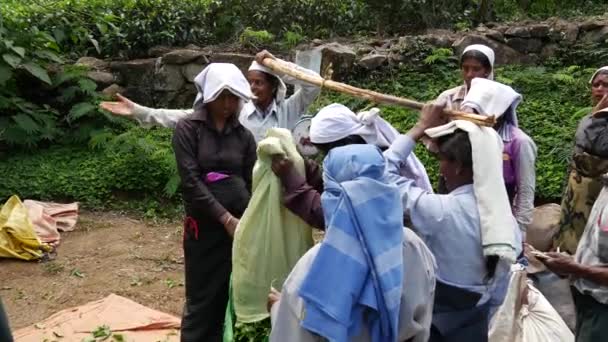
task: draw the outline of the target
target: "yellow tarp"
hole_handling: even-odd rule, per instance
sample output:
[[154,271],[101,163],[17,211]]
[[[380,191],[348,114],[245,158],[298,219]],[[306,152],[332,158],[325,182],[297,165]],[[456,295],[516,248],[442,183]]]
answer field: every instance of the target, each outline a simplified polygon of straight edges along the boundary
[[0,258],[14,258],[24,260],[35,260],[40,258],[45,251],[50,251],[50,247],[40,241],[35,232],[32,224],[28,217],[27,209],[16,195],[13,195],[4,205],[0,211]]
[[297,151],[290,132],[285,129],[273,128],[268,131],[266,138],[259,143],[257,151],[258,159],[253,171],[252,197],[246,210],[241,219],[234,239],[232,280],[233,302],[238,322],[251,323],[270,317],[266,308],[267,298],[271,285],[279,289],[293,267],[302,255],[313,245],[312,228],[282,205],[282,184],[271,169],[272,155],[283,155],[292,160],[297,171],[304,175],[304,161]]

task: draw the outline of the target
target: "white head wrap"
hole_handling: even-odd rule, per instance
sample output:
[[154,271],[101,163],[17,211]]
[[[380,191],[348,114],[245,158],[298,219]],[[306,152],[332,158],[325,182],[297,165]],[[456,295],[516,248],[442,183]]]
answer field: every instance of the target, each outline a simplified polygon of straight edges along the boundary
[[276,93],[275,100],[278,103],[282,102],[285,99],[287,90],[286,84],[284,82],[277,74],[268,68],[258,63],[254,60],[250,66],[248,70],[251,71],[260,71],[269,74],[274,77],[278,79],[278,88]]
[[608,71],[608,66],[604,66],[596,70],[592,76],[589,81],[590,84],[593,83],[594,78],[602,71]]
[[493,50],[489,47],[485,45],[479,44],[474,44],[466,47],[463,52],[462,54],[463,56],[466,52],[474,50],[474,51],[478,51],[485,55],[490,63],[491,67],[490,74],[487,79],[493,80],[494,78],[494,72],[495,54]]
[[488,79],[480,78],[474,78],[471,82],[471,86],[460,107],[469,107],[476,110],[480,115],[495,115],[497,118],[505,114],[506,121],[518,127],[518,122],[516,113],[516,109],[523,97],[509,86]]
[[344,105],[335,103],[322,108],[311,120],[310,133],[311,143],[322,144],[334,142],[352,135],[360,135],[368,144],[373,144],[379,147],[388,147],[391,143],[398,135],[398,131],[382,118],[378,115],[380,111],[376,108],[369,111],[363,112],[357,115]]
[[196,88],[198,92],[193,105],[194,109],[205,104],[214,101],[222,91],[227,90],[246,102],[255,97],[251,92],[249,84],[243,74],[234,64],[224,63],[213,63],[209,65],[195,77],[194,82]]

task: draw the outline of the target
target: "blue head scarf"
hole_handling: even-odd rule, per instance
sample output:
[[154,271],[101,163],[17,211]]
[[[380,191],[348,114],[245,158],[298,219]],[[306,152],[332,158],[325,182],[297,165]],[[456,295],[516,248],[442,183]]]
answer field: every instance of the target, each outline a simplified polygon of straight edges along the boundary
[[385,160],[379,148],[368,144],[357,144],[332,149],[324,161],[324,192],[321,198],[327,228],[325,238],[299,292],[305,303],[305,316],[301,323],[302,327],[332,341],[346,341],[361,333],[362,323],[366,323],[373,341],[395,341],[398,333],[398,320],[403,280],[403,211],[398,189],[384,178]]

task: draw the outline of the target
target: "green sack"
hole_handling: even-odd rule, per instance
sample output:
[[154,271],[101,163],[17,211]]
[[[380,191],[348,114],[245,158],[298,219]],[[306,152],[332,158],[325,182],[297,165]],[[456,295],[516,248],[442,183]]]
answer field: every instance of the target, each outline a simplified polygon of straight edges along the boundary
[[253,170],[253,188],[251,200],[241,219],[235,235],[232,254],[232,275],[233,303],[238,323],[250,323],[260,321],[269,317],[266,306],[271,285],[279,289],[293,267],[302,255],[313,245],[312,228],[282,205],[282,184],[271,169],[272,157],[280,154],[292,160],[297,171],[304,175],[304,161],[298,153],[290,132],[285,129],[273,128],[268,130],[266,138],[258,144],[257,153],[258,159]]

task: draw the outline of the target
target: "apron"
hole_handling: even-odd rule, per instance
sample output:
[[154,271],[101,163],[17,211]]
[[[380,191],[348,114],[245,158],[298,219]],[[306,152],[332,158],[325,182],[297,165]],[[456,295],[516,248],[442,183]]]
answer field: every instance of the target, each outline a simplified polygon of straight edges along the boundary
[[[184,251],[186,301],[182,318],[181,337],[182,342],[208,342],[222,341],[223,325],[228,299],[229,283],[231,271],[232,239],[228,234],[222,224],[213,218],[203,214],[190,212],[184,223],[184,239],[183,243]],[[230,177],[207,183],[207,187],[218,201],[235,217],[240,218],[248,203],[250,195],[243,179],[237,176]]]
[[489,316],[489,306],[485,304],[479,307],[476,306],[482,296],[481,294],[466,290],[437,281],[436,287],[430,338],[429,342],[488,342]]
[[596,157],[584,152],[574,154],[573,161],[572,170],[569,175],[566,189],[563,195],[561,206],[561,213],[559,225],[559,234],[554,238],[553,247],[555,248],[559,247],[564,250],[573,255],[575,255],[578,244],[586,225],[592,208],[603,186],[600,178],[604,173],[608,172],[608,160],[603,159]]

